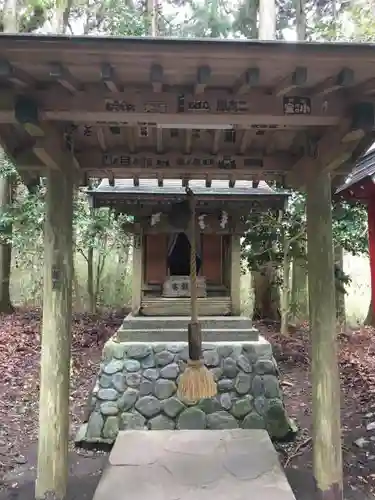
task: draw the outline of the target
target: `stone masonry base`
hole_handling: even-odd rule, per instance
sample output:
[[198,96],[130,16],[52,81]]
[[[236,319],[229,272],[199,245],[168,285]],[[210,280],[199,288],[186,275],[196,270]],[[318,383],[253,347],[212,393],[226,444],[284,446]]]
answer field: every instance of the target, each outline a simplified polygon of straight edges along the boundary
[[206,366],[212,371],[217,382],[218,394],[214,398],[204,399],[194,404],[177,399],[176,392],[179,376],[184,369],[188,358],[187,342],[117,342],[114,337],[105,344],[98,377],[90,399],[87,421],[81,426],[76,437],[76,444],[82,446],[86,445],[113,444],[120,430],[146,429],[155,430],[191,429],[266,429],[272,439],[285,439],[295,434],[295,427],[286,414],[278,381],[278,371],[270,343],[260,336],[258,341],[225,342],[203,343],[203,355]]

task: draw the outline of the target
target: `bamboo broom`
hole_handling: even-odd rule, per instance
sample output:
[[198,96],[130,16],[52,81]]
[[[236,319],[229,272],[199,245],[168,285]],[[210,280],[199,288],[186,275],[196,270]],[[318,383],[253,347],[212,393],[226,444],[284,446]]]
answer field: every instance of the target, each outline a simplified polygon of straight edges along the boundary
[[209,398],[217,395],[217,388],[212,374],[204,364],[202,357],[202,339],[201,326],[198,321],[197,300],[197,282],[196,259],[196,232],[195,209],[195,200],[193,192],[188,188],[185,189],[189,199],[190,213],[190,284],[191,306],[191,320],[188,326],[188,336],[189,356],[188,365],[180,378],[178,389],[178,395],[180,399],[194,402],[204,398]]

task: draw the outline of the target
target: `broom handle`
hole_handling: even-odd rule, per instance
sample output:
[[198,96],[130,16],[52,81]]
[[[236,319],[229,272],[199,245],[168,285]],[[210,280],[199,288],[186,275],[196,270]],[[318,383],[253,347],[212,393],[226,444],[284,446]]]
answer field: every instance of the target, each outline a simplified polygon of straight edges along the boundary
[[197,302],[197,281],[196,258],[196,235],[195,212],[195,201],[194,196],[191,196],[190,199],[191,216],[190,227],[191,234],[190,239],[190,283],[191,305],[191,323],[198,323]]

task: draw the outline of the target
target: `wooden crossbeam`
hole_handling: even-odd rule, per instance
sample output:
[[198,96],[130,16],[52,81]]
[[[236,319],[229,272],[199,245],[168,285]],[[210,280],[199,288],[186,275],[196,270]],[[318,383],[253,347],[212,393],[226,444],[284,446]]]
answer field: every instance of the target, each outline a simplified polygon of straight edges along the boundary
[[[282,98],[272,95],[267,95],[257,90],[238,98],[224,91],[208,91],[198,97],[174,91],[160,93],[156,102],[154,92],[139,92],[132,88],[121,94],[87,90],[70,95],[61,95],[48,91],[35,91],[35,99],[40,105],[41,116],[47,121],[69,121],[77,124],[82,123],[88,124],[100,122],[105,123],[124,123],[137,125],[139,123],[153,123],[170,128],[183,125],[187,128],[203,129],[212,127],[225,129],[235,126],[250,128],[263,126],[289,128],[312,126],[330,126],[338,124],[344,115],[350,102],[341,95],[315,96],[310,97],[290,96]],[[0,123],[12,117],[13,105],[15,97],[14,92],[3,91],[0,100]]]
[[101,66],[101,78],[103,82],[110,92],[117,93],[121,91],[121,87],[120,85],[114,69],[109,63],[103,63]]
[[276,96],[280,97],[285,95],[290,92],[306,84],[307,80],[307,67],[297,67],[294,72],[282,79],[275,88],[273,92]]
[[205,178],[208,176],[212,178],[227,178],[231,175],[240,178],[243,174],[247,177],[254,175],[275,173],[279,174],[288,171],[297,158],[288,154],[280,153],[269,156],[264,156],[258,151],[246,155],[231,155],[196,153],[189,156],[184,154],[172,153],[159,154],[149,153],[132,154],[126,151],[117,148],[104,153],[100,150],[94,149],[78,152],[77,157],[82,169],[90,172],[111,170],[128,176],[138,175],[143,178],[154,175],[170,178],[180,178],[190,176]]
[[156,128],[156,145],[157,153],[161,154],[164,150],[163,143],[163,129],[159,128]]
[[98,127],[97,132],[97,136],[98,142],[100,146],[103,151],[106,151],[107,148],[105,139],[104,135],[104,131],[102,127]]
[[190,154],[192,149],[192,131],[191,129],[187,129],[185,132],[185,152],[186,154]]
[[75,78],[71,74],[68,69],[64,67],[61,63],[57,62],[51,62],[50,65],[50,77],[57,82],[72,94],[74,94],[82,90],[82,84]]
[[212,154],[217,154],[219,150],[220,144],[221,139],[223,131],[221,130],[215,130],[213,136],[213,141],[211,150]]
[[325,96],[333,92],[346,87],[354,85],[355,76],[353,70],[349,68],[343,68],[337,75],[328,78],[314,87],[311,92],[312,95],[318,95]]
[[247,92],[251,89],[259,85],[260,77],[260,72],[258,67],[254,67],[248,69],[236,82],[233,88],[233,94],[241,95]]
[[371,95],[375,94],[375,78],[370,78],[372,79],[367,80],[364,82],[355,86],[351,91],[352,96],[361,95]]
[[211,75],[211,68],[208,66],[200,66],[197,71],[197,75],[196,80],[194,91],[195,95],[201,94],[205,91],[210,79]]
[[15,85],[22,88],[30,87],[34,87],[35,83],[34,79],[27,73],[19,69],[14,67],[9,61],[5,60],[0,60],[0,79],[5,79],[11,82]]
[[246,150],[249,146],[251,141],[250,138],[251,138],[251,134],[250,130],[244,130],[242,133],[242,135],[240,145],[240,153],[243,154],[244,154]]
[[150,69],[150,81],[152,85],[153,91],[159,93],[163,91],[163,87],[164,73],[163,67],[159,64],[153,64]]

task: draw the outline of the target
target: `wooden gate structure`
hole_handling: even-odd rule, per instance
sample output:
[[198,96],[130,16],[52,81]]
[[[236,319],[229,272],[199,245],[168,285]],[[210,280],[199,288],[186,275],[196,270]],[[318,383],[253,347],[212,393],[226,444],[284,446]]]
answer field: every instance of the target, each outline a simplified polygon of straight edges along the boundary
[[228,179],[230,188],[237,179],[284,179],[288,185],[305,189],[307,193],[309,295],[312,354],[314,472],[320,497],[327,500],[342,499],[342,469],[340,427],[340,392],[336,348],[331,216],[331,177],[345,174],[347,168],[372,142],[374,126],[375,48],[371,45],[168,39],[77,37],[0,34],[0,143],[15,164],[26,183],[36,176],[47,176],[47,210],[45,226],[44,296],[41,365],[39,447],[36,498],[44,498],[48,491],[59,499],[65,497],[68,472],[69,387],[71,322],[72,240],[72,209],[73,187],[89,177],[133,178],[136,186],[140,177],[157,178],[161,185],[164,178],[182,178],[186,184],[192,178],[205,178],[208,186],[212,179]]

